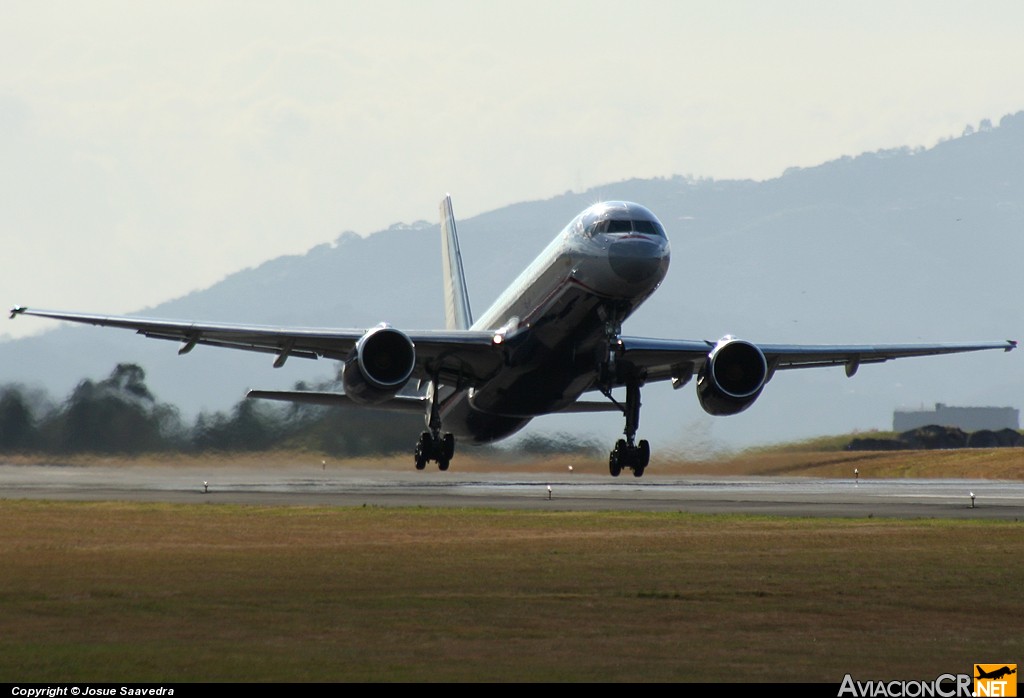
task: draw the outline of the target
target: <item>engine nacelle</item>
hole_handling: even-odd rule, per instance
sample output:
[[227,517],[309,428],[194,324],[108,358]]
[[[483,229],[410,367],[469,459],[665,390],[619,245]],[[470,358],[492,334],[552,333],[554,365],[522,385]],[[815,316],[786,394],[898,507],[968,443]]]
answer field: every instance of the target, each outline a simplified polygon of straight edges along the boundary
[[367,331],[357,342],[342,369],[342,381],[346,395],[355,402],[365,404],[378,404],[391,398],[406,385],[415,366],[415,347],[410,338],[400,331],[383,324]]
[[722,338],[710,353],[699,374],[696,387],[701,407],[710,414],[720,416],[737,414],[753,404],[763,389],[768,372],[767,362],[759,348],[750,343],[727,336]]

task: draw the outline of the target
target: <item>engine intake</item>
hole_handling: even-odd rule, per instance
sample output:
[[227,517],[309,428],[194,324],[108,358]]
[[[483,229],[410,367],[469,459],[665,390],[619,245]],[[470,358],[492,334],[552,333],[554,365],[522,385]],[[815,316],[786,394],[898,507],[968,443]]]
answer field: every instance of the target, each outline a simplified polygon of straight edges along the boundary
[[405,386],[411,376],[416,362],[414,345],[410,338],[401,331],[382,324],[366,332],[356,343],[342,370],[342,381],[346,395],[354,401],[363,404],[378,404],[391,398]]
[[722,338],[710,353],[699,374],[696,386],[699,400],[703,409],[710,414],[720,416],[737,414],[751,405],[759,396],[764,386],[768,371],[766,359],[758,347],[750,343],[727,336]]

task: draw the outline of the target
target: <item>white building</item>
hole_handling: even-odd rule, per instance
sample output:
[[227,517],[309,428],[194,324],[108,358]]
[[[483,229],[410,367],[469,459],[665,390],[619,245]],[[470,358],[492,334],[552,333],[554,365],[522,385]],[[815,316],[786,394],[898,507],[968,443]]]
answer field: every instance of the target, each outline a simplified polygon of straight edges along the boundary
[[956,427],[966,432],[984,430],[1019,429],[1019,410],[1008,407],[953,407],[937,402],[934,411],[926,410],[913,411],[907,410],[895,410],[893,420],[893,431],[902,432],[930,425]]

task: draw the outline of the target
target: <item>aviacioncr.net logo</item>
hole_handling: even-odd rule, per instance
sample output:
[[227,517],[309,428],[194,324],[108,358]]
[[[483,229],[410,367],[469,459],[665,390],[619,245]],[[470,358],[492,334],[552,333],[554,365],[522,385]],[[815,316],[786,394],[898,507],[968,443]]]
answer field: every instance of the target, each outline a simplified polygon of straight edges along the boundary
[[837,697],[849,696],[856,698],[972,698],[972,677],[968,674],[942,674],[932,681],[908,680],[876,681],[857,681],[849,674],[845,674]]
[[980,698],[996,697],[1001,698],[1013,697],[1017,696],[1017,664],[974,664],[974,677],[973,696]]

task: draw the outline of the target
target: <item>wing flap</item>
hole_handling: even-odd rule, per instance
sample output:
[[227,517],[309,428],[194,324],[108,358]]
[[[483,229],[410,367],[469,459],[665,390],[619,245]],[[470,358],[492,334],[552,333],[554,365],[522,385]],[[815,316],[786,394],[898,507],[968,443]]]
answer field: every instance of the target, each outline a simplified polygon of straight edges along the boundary
[[633,337],[622,337],[622,353],[620,363],[625,362],[642,374],[646,382],[653,382],[667,380],[682,384],[699,371],[716,343],[702,340],[673,340]]

